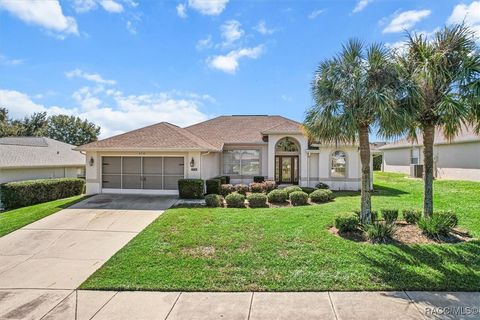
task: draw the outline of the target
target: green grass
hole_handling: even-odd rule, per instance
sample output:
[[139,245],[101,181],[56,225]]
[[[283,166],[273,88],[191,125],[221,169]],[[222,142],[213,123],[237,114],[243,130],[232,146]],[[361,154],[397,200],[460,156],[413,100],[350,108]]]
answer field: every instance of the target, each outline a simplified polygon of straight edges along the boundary
[[[480,241],[472,241],[458,244],[414,245],[406,246],[357,243],[334,236],[327,231],[336,212],[351,211],[359,207],[359,193],[339,193],[334,202],[314,206],[271,209],[231,209],[181,208],[168,210],[114,256],[82,285],[82,289],[219,291],[294,291],[339,290],[480,290]],[[480,237],[480,183],[452,181],[435,181],[435,209],[451,209],[458,213],[461,227],[466,227],[474,237]],[[422,208],[422,184],[420,180],[406,178],[397,174],[375,173],[374,209],[389,208]]]
[[0,237],[1,237],[22,227],[45,217],[61,210],[83,199],[85,196],[82,195],[53,201],[16,209],[0,213]]

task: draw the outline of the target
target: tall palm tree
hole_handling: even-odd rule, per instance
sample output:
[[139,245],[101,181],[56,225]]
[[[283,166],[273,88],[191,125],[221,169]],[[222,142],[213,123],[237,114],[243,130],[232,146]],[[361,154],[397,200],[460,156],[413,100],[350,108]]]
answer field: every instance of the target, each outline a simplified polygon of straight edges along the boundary
[[480,56],[475,41],[474,33],[463,24],[446,27],[436,33],[433,39],[428,39],[420,34],[409,34],[404,53],[397,55],[398,66],[402,84],[403,94],[399,95],[401,108],[408,117],[408,136],[412,139],[417,139],[417,132],[423,134],[424,172],[424,216],[429,217],[433,212],[433,185],[434,169],[433,148],[436,129],[441,129],[447,139],[452,139],[458,134],[463,124],[478,122],[476,130],[480,132],[480,112],[479,108],[480,86]]
[[399,121],[393,121],[395,116],[395,96],[397,80],[395,67],[388,50],[383,45],[373,44],[367,48],[359,41],[354,39],[347,42],[338,55],[320,63],[311,86],[314,105],[307,110],[304,122],[305,128],[311,139],[326,143],[355,143],[358,139],[362,166],[361,205],[361,220],[365,223],[370,223],[371,217],[371,177],[369,133],[376,128],[382,128],[383,134],[394,130]]

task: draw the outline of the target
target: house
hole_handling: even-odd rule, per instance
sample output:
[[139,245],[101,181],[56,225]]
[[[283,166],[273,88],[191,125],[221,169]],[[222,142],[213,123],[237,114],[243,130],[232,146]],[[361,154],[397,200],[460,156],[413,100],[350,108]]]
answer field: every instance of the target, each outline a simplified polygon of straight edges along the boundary
[[85,156],[78,151],[73,150],[75,146],[48,138],[44,137],[4,137],[0,139],[0,183],[35,179],[73,177],[84,176],[85,164]]
[[[462,126],[460,134],[450,141],[445,138],[442,130],[438,129],[435,134],[434,153],[434,174],[436,178],[444,179],[467,180],[473,180],[480,181],[480,136],[476,135],[472,126]],[[410,166],[413,165],[423,164],[423,139],[420,134],[417,141],[411,141],[404,139],[386,145],[380,148],[383,153],[383,170],[387,172],[396,172],[410,174]]]
[[233,184],[253,182],[253,176],[263,176],[267,179],[273,179],[282,184],[298,184],[302,186],[313,186],[320,181],[328,184],[334,190],[359,190],[361,173],[358,147],[353,145],[310,145],[300,123],[280,116],[254,115],[233,115],[214,118],[188,127],[182,128],[166,122],[156,124],[81,146],[76,149],[86,152],[87,160],[86,172],[87,194],[106,193],[132,193],[177,194],[177,181],[182,178],[195,178],[208,179],[220,175],[229,175]]

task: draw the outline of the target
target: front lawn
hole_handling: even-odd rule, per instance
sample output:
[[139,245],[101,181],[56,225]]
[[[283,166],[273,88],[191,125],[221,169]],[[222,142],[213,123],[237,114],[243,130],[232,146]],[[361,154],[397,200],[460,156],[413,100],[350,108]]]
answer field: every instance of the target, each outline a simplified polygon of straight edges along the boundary
[[[359,209],[359,195],[355,193],[339,193],[334,202],[319,205],[289,208],[251,209],[238,209],[178,208],[167,211],[115,255],[82,285],[83,289],[209,291],[293,291],[352,290],[480,290],[480,241],[476,240],[458,244],[436,244],[403,246],[391,245],[375,245],[350,241],[334,236],[327,230],[335,213]],[[460,227],[467,228],[474,237],[480,237],[480,183],[453,181],[435,181],[435,209],[452,209],[458,214]],[[422,208],[422,181],[415,179],[409,179],[397,174],[375,173],[374,210],[382,208]]]
[[82,200],[86,196],[82,195],[72,197],[48,202],[11,210],[6,212],[0,213],[0,237],[1,237],[20,228],[61,210]]

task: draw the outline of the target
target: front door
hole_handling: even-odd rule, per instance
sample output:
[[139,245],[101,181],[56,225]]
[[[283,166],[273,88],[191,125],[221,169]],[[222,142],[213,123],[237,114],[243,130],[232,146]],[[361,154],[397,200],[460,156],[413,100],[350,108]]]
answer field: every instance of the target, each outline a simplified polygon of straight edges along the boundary
[[278,184],[298,184],[298,156],[275,156],[275,179]]

